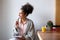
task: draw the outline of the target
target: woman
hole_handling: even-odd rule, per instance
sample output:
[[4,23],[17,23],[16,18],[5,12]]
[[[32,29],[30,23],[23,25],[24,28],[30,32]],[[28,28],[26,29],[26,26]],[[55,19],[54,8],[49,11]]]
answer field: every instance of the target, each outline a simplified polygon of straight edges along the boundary
[[33,21],[27,18],[28,15],[32,13],[33,9],[33,6],[28,3],[24,5],[23,5],[19,12],[19,16],[18,20],[17,20],[15,25],[17,26],[15,28],[18,33],[18,34],[15,35],[17,36],[21,36],[16,38],[19,38],[21,40],[34,40],[34,31],[35,33]]

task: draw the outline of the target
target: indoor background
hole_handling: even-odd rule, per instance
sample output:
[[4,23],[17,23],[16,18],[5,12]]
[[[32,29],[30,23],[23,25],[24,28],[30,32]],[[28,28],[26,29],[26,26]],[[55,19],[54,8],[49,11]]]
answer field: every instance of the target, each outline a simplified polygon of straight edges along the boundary
[[32,21],[33,20],[35,27],[36,30],[40,30],[42,26],[45,26],[48,20],[49,22],[49,20],[53,21],[54,25],[55,23],[55,0],[0,0],[0,40],[7,40],[12,37],[13,33],[13,29],[16,19],[18,18],[19,10],[20,9],[22,5],[26,4],[28,1],[32,6],[33,4],[34,8],[33,13],[28,16],[28,19],[29,17]]

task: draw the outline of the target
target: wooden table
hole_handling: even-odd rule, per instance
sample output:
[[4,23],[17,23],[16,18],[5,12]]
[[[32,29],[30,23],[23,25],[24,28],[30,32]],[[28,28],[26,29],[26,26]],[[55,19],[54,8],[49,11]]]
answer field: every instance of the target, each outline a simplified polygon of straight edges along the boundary
[[39,40],[60,40],[60,32],[58,32],[52,31],[54,32],[50,31],[47,31],[43,33],[44,32],[38,31],[37,30],[37,34],[39,38]]

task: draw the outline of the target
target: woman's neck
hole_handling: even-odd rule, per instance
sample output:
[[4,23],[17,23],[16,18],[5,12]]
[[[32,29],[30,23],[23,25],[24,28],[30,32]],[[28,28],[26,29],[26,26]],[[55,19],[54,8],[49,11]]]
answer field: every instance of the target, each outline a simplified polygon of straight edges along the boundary
[[21,21],[23,24],[25,22],[27,18],[22,18]]

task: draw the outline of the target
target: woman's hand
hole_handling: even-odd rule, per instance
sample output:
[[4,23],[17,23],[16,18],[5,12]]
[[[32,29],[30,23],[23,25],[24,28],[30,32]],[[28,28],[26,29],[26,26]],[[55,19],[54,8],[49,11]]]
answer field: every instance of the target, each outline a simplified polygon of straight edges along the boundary
[[25,37],[20,37],[22,38],[18,37],[16,38],[19,40],[26,40]]
[[23,40],[27,40],[26,39],[23,35],[22,38]]
[[19,28],[19,22],[17,20],[15,26],[16,24],[16,28]]

